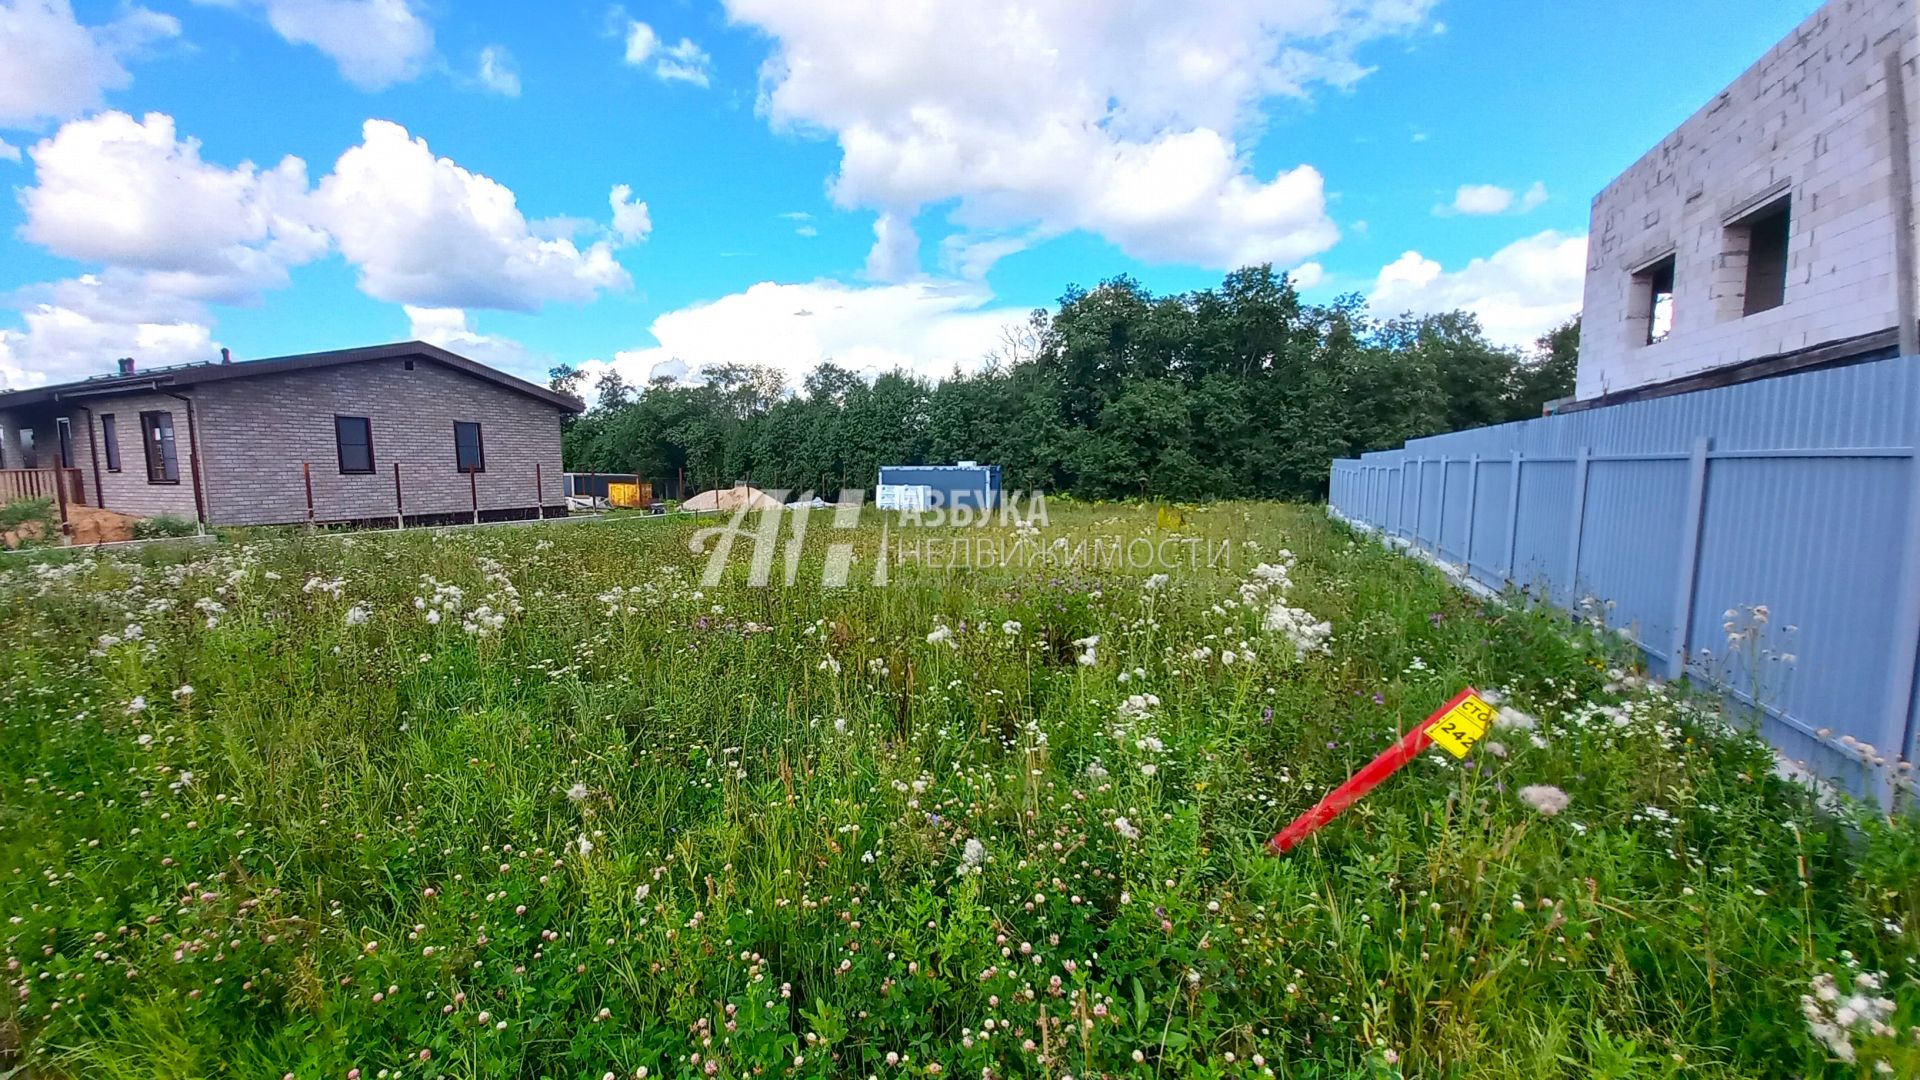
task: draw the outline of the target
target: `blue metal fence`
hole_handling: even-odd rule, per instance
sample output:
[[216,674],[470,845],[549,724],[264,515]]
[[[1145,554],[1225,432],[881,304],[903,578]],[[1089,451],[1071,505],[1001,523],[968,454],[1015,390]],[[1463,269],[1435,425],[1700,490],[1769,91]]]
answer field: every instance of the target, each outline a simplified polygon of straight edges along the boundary
[[[1565,608],[1597,602],[1610,624],[1630,632],[1659,674],[1711,676],[1760,706],[1766,734],[1789,757],[1855,790],[1887,794],[1920,752],[1920,692],[1915,685],[1920,628],[1920,358],[1899,358],[1414,440],[1402,448],[1333,463],[1330,502],[1340,516],[1416,544],[1493,588],[1520,588]],[[1741,629],[1757,607],[1767,615],[1760,637],[1729,643],[1728,612]]]

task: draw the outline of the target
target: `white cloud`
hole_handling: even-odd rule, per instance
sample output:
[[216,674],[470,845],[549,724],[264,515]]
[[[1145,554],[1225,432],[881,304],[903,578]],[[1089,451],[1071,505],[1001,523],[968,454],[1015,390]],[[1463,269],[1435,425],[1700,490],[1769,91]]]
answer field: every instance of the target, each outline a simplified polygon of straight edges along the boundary
[[522,343],[505,337],[480,333],[465,310],[454,308],[430,308],[407,305],[402,307],[409,320],[408,338],[429,343],[492,366],[525,374],[536,374],[537,361]]
[[885,282],[903,281],[916,276],[919,270],[918,239],[909,216],[889,211],[879,215],[874,225],[876,239],[867,259],[865,271],[868,278]]
[[0,138],[0,160],[4,160],[17,163],[21,161],[22,157],[20,149]]
[[611,189],[609,200],[612,213],[612,230],[621,241],[629,243],[641,241],[650,235],[652,224],[648,207],[644,201],[633,200],[631,186],[621,183]]
[[272,29],[290,43],[312,46],[336,62],[344,79],[363,90],[374,91],[420,76],[433,52],[433,31],[408,0],[196,0],[201,3],[263,11]]
[[1325,278],[1324,266],[1317,262],[1307,262],[1293,269],[1288,275],[1291,282],[1297,290],[1310,290],[1321,284]]
[[127,87],[132,79],[123,62],[150,43],[179,35],[178,19],[137,6],[125,7],[113,22],[88,27],[77,22],[69,0],[0,0],[0,127],[25,126],[41,120],[62,120],[101,106],[106,91]]
[[1486,215],[1504,213],[1513,203],[1513,193],[1509,190],[1496,185],[1481,184],[1477,185],[1462,185],[1457,191],[1451,207],[1452,212],[1473,215]]
[[492,92],[510,97],[518,97],[521,92],[521,83],[515,62],[510,52],[505,46],[488,45],[479,52],[477,78],[483,87]]
[[[550,300],[585,300],[632,283],[612,254],[620,244],[641,241],[652,227],[646,207],[625,184],[612,189],[610,226],[562,216],[527,222],[507,187],[440,157],[396,123],[367,121],[361,143],[342,154],[333,172],[310,190],[306,163],[291,155],[269,170],[244,162],[231,168],[203,159],[199,141],[178,135],[173,118],[157,112],[140,119],[108,111],[64,126],[30,148],[36,183],[17,192],[25,216],[19,235],[57,255],[102,266],[96,273],[21,289],[6,301],[22,312],[22,329],[0,329],[0,375],[16,386],[98,372],[103,358],[131,353],[153,363],[206,357],[212,340],[208,304],[249,302],[288,283],[290,269],[337,249],[360,271],[361,289],[376,298],[406,304],[418,335],[503,364],[531,363],[516,342],[476,331],[463,308],[484,307],[531,310]],[[584,232],[597,238],[582,248],[573,238]]]
[[628,20],[625,35],[625,62],[631,66],[644,68],[651,65],[654,75],[662,81],[681,81],[704,87],[710,83],[710,56],[689,38],[683,37],[676,43],[667,45],[649,24],[636,20]]
[[198,300],[243,301],[286,282],[288,267],[311,260],[326,251],[326,236],[306,222],[308,180],[304,162],[291,156],[264,171],[245,161],[231,170],[202,160],[198,140],[178,138],[172,117],[155,112],[138,121],[123,112],[107,112],[67,124],[31,148],[37,183],[18,192],[26,218],[19,235],[64,257],[145,272],[152,288]]
[[840,4],[792,4],[776,0],[727,0],[731,17],[771,34],[777,46],[762,71],[762,111],[777,127],[831,133],[843,154],[831,191],[837,203],[909,216],[917,208],[957,198],[952,220],[968,231],[1097,232],[1138,258],[1224,268],[1259,260],[1296,264],[1337,242],[1321,174],[1308,164],[1262,174],[1249,164],[1251,139],[1262,127],[1261,103],[1274,96],[1305,96],[1317,86],[1349,87],[1366,73],[1354,55],[1365,42],[1418,27],[1432,0],[1327,0],[1281,5],[1251,0],[1179,5],[1136,0],[994,0],[943,9],[935,19],[920,6],[872,0]]
[[[158,366],[212,358],[216,347],[208,325],[190,319],[145,321],[130,312],[92,313],[52,303],[38,303],[22,311],[23,330],[0,328],[0,389],[19,389],[110,372],[114,357],[133,355],[145,366]],[[83,282],[63,283],[69,292],[82,292],[91,287]]]
[[1038,231],[1002,233],[987,232],[956,233],[943,238],[940,247],[940,263],[944,271],[966,280],[980,280],[1001,259],[1026,249],[1045,237]]
[[1493,184],[1472,184],[1459,186],[1452,204],[1439,211],[1467,215],[1496,215],[1510,212],[1527,213],[1544,203],[1548,197],[1544,183],[1536,181],[1524,192],[1517,195],[1512,190]]
[[363,142],[345,152],[316,191],[317,214],[347,259],[359,268],[361,289],[377,299],[429,307],[485,307],[530,311],[551,300],[586,302],[603,290],[629,287],[632,279],[614,258],[612,241],[600,239],[581,250],[570,238],[535,236],[507,186],[432,154],[424,138],[412,137],[404,127],[390,121],[368,120],[363,127]]
[[678,43],[664,49],[656,64],[655,72],[658,77],[666,81],[682,81],[705,87],[710,83],[710,56],[688,38],[682,38]]
[[868,374],[903,368],[928,377],[944,377],[956,367],[974,370],[1000,341],[1002,327],[1025,320],[1026,309],[993,305],[993,295],[981,284],[924,280],[905,284],[853,286],[831,281],[791,284],[761,282],[739,293],[662,314],[649,328],[658,345],[618,352],[612,362],[588,362],[589,384],[610,366],[631,383],[644,382],[658,374],[684,376],[706,366],[731,363],[773,366],[785,373],[791,386],[824,360]]
[[1410,250],[1381,270],[1368,301],[1376,316],[1385,318],[1404,312],[1431,313],[1463,308],[1476,314],[1491,341],[1522,347],[1580,309],[1586,260],[1586,238],[1549,230],[1511,243],[1488,257],[1474,259],[1457,271],[1447,271],[1437,262]]
[[625,35],[625,62],[634,66],[644,66],[657,50],[659,45],[659,37],[649,24],[635,20],[628,20]]

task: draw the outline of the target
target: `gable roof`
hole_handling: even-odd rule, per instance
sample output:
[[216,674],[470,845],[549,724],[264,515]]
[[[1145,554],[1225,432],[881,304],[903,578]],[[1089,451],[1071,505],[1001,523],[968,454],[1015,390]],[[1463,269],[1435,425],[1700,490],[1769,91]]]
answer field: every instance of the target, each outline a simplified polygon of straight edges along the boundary
[[242,378],[334,367],[369,361],[395,359],[422,359],[508,389],[571,413],[584,412],[584,402],[511,375],[421,340],[338,350],[222,363],[210,362],[139,371],[126,375],[116,374],[10,392],[0,392],[0,409],[131,391],[178,388]]

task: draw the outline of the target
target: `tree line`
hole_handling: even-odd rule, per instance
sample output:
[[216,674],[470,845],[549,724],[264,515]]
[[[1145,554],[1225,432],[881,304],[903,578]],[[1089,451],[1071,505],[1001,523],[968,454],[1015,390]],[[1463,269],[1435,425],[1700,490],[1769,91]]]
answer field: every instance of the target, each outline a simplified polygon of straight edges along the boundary
[[[1127,276],[1067,291],[1053,310],[1036,309],[1025,323],[1009,327],[981,369],[935,382],[897,370],[869,379],[828,361],[791,387],[773,368],[739,365],[706,367],[699,383],[660,379],[632,387],[613,371],[599,378],[594,408],[570,423],[564,438],[569,470],[636,473],[663,491],[697,491],[744,481],[769,489],[830,493],[845,487],[871,488],[880,466],[977,460],[1002,466],[1005,486],[1098,498],[1322,497],[1331,460],[1425,435],[1540,415],[1543,404],[1573,391],[1579,326],[1570,320],[1524,351],[1491,344],[1474,317],[1463,311],[1376,319],[1357,294],[1322,305],[1303,303],[1288,277],[1263,264],[1228,273],[1219,287],[1158,297]],[[585,374],[564,365],[551,371],[553,388],[579,395]]]

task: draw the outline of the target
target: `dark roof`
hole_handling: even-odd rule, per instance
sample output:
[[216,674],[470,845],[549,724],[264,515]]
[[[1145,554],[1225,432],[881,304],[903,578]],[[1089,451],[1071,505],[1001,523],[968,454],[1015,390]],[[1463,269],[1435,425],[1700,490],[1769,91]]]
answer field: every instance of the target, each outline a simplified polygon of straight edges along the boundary
[[393,359],[422,359],[473,376],[575,414],[584,411],[584,402],[508,374],[420,340],[348,349],[223,363],[215,361],[138,371],[128,375],[111,374],[78,381],[0,393],[0,409],[148,389],[173,389],[233,379],[317,369],[369,361]]

